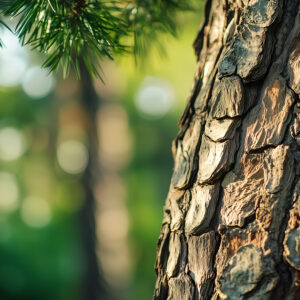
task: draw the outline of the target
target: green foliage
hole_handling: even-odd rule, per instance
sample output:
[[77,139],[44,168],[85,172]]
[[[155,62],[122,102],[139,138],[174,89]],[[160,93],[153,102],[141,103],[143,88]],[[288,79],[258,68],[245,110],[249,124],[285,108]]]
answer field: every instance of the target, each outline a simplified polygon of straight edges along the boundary
[[135,57],[145,55],[150,48],[153,41],[159,42],[158,37],[161,32],[171,33],[175,37],[177,32],[176,12],[182,10],[187,10],[192,8],[191,1],[174,0],[136,0],[138,1],[129,0],[124,11],[124,17],[132,32],[134,40],[133,46],[133,50]]
[[[43,65],[52,72],[60,66],[62,68],[64,77],[68,75],[71,65],[79,76],[81,62],[85,65],[91,74],[100,77],[99,71],[101,59],[106,58],[113,59],[114,54],[132,50],[136,57],[146,53],[160,32],[168,32],[176,36],[176,24],[175,15],[178,10],[187,10],[192,6],[181,0],[129,0],[125,1],[109,0],[105,1],[95,0],[2,0],[0,4],[0,10],[4,16],[19,17],[15,31],[23,45],[28,45],[32,48],[46,54],[47,58]],[[133,37],[133,43],[126,43],[128,35]]]
[[49,54],[44,64],[51,71],[55,70],[61,62],[64,76],[68,74],[71,63],[79,75],[79,71],[80,57],[83,60],[90,73],[99,76],[97,61],[103,57],[107,57],[112,58],[112,52],[121,49],[119,41],[120,36],[126,34],[126,28],[124,22],[113,14],[120,9],[110,4],[103,4],[99,1],[92,1],[86,2],[83,0],[74,1],[66,0],[15,0],[3,10],[5,15],[14,16],[20,15],[19,21],[16,27],[16,32],[20,39],[23,45],[27,44],[43,53]]

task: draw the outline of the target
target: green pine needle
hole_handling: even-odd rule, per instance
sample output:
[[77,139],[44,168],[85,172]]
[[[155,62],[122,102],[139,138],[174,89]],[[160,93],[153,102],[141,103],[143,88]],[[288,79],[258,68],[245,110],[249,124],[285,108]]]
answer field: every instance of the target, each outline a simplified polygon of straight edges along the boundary
[[[15,31],[23,45],[27,45],[47,55],[47,60],[42,64],[52,72],[58,69],[62,70],[64,77],[68,76],[71,67],[80,76],[79,60],[83,61],[90,74],[101,78],[101,70],[100,63],[103,58],[113,59],[115,53],[129,52],[131,48],[136,57],[144,55],[158,36],[158,32],[168,32],[176,36],[176,20],[175,15],[178,10],[185,10],[192,8],[181,0],[127,0],[123,1],[111,0],[103,1],[95,0],[2,0],[0,4],[0,13],[6,16],[19,18]],[[133,36],[133,45],[124,45],[122,42],[126,36]]]

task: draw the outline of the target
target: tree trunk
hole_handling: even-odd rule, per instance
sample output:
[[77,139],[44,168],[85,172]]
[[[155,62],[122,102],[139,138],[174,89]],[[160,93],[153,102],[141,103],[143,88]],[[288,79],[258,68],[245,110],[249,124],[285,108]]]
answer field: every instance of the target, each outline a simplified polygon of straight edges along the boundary
[[300,0],[207,0],[204,23],[197,36],[194,46],[198,61],[194,85],[185,111],[179,123],[179,132],[172,145],[175,164],[169,192],[164,209],[164,216],[157,248],[156,272],[158,276],[153,299],[173,300],[214,299],[300,299],[300,163]]
[[98,156],[98,145],[97,122],[97,114],[101,104],[100,99],[96,93],[91,76],[81,60],[80,68],[81,72],[81,103],[86,112],[87,117],[87,131],[88,143],[89,161],[84,173],[81,178],[81,183],[84,189],[85,200],[83,206],[80,211],[80,227],[82,236],[84,252],[86,259],[86,267],[83,285],[84,293],[87,300],[106,300],[110,297],[107,285],[104,279],[103,273],[99,264],[98,258],[96,253],[98,245],[95,214],[96,214],[97,205],[95,200],[94,189],[96,184],[100,177],[100,168]]

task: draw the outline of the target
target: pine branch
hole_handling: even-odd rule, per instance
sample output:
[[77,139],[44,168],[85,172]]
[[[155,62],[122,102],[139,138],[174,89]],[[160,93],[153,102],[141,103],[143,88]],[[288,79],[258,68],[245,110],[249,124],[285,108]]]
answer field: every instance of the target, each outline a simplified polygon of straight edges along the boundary
[[[58,68],[62,69],[64,77],[68,75],[70,67],[74,68],[76,72],[80,77],[79,64],[80,57],[91,74],[101,78],[100,70],[101,70],[100,62],[104,57],[112,59],[116,53],[129,52],[131,48],[136,57],[145,54],[153,41],[157,40],[158,32],[168,32],[176,36],[176,24],[175,15],[178,10],[186,10],[192,7],[181,0],[126,0],[122,1],[112,0],[102,1],[96,0],[2,0],[0,4],[0,11],[6,16],[19,18],[15,31],[23,45],[27,45],[47,55],[44,65],[51,72]],[[133,45],[123,45],[124,38],[131,35],[135,38]]]
[[102,4],[100,1],[92,1],[78,0],[74,1],[66,0],[13,0],[9,5],[5,5],[3,10],[5,15],[14,17],[20,16],[19,22],[16,26],[15,30],[22,44],[38,50],[48,56],[44,64],[51,72],[61,67],[64,76],[68,75],[71,64],[79,75],[79,57],[83,56],[87,68],[92,75],[100,76],[98,71],[99,67],[99,61],[105,57],[112,59],[114,53],[124,51],[125,47],[120,44],[119,38],[127,34],[127,30],[126,25],[122,19],[118,17],[116,13],[119,9],[111,3]]

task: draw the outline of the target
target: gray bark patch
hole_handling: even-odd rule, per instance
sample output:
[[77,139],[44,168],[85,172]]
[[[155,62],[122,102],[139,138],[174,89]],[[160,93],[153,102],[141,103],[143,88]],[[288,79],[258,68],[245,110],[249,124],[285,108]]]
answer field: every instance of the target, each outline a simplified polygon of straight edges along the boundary
[[232,76],[230,77],[226,77],[221,79],[221,80],[216,87],[212,99],[212,108],[210,113],[213,118],[217,119],[221,119],[227,117],[233,118],[242,115],[244,111],[244,90],[243,85],[240,78],[236,76]]
[[169,294],[167,300],[193,300],[194,294],[194,286],[192,282],[192,281],[188,275],[181,273],[178,277],[169,279]]
[[210,185],[200,186],[198,185],[194,186],[191,192],[191,200],[189,208],[185,220],[185,232],[188,234],[195,234],[200,231],[208,227],[212,218],[214,214],[216,205],[218,200],[219,192],[219,183],[214,185]]
[[273,48],[272,38],[269,28],[275,21],[281,11],[281,1],[275,0],[250,0],[243,14],[241,23],[238,27],[238,32],[233,38],[233,39],[219,66],[219,72],[224,76],[228,76],[237,73],[239,76],[247,81],[254,81],[262,77],[266,72],[269,65]]
[[194,279],[199,300],[203,300],[208,299],[208,295],[210,294],[214,277],[213,264],[213,255],[215,250],[216,244],[215,235],[213,231],[198,236],[191,236],[188,240],[188,250],[189,254],[188,261],[190,273],[190,276]]
[[199,165],[197,182],[202,184],[205,183],[212,183],[216,181],[220,175],[227,171],[232,164],[234,160],[235,153],[237,148],[237,142],[235,139],[229,140],[222,142],[214,142],[204,135],[203,134],[201,144],[199,152]]
[[[241,300],[250,298],[245,296],[252,292],[252,296],[251,299],[269,299],[268,294],[271,289],[275,286],[278,280],[278,275],[277,275],[274,267],[274,263],[270,257],[263,256],[263,254],[261,250],[250,245],[240,248],[236,255],[231,258],[223,271],[223,273],[219,280],[220,288],[220,298],[222,299]],[[264,284],[260,284],[263,280]]]
[[202,118],[195,118],[185,134],[183,140],[179,142],[177,149],[175,160],[175,165],[172,180],[174,187],[181,189],[187,187],[190,181],[192,173],[194,169],[194,161],[196,153],[196,149],[201,135],[203,126],[203,122]]
[[296,46],[290,54],[288,62],[289,85],[289,86],[293,89],[293,91],[299,95],[300,95],[300,44],[299,39]]

